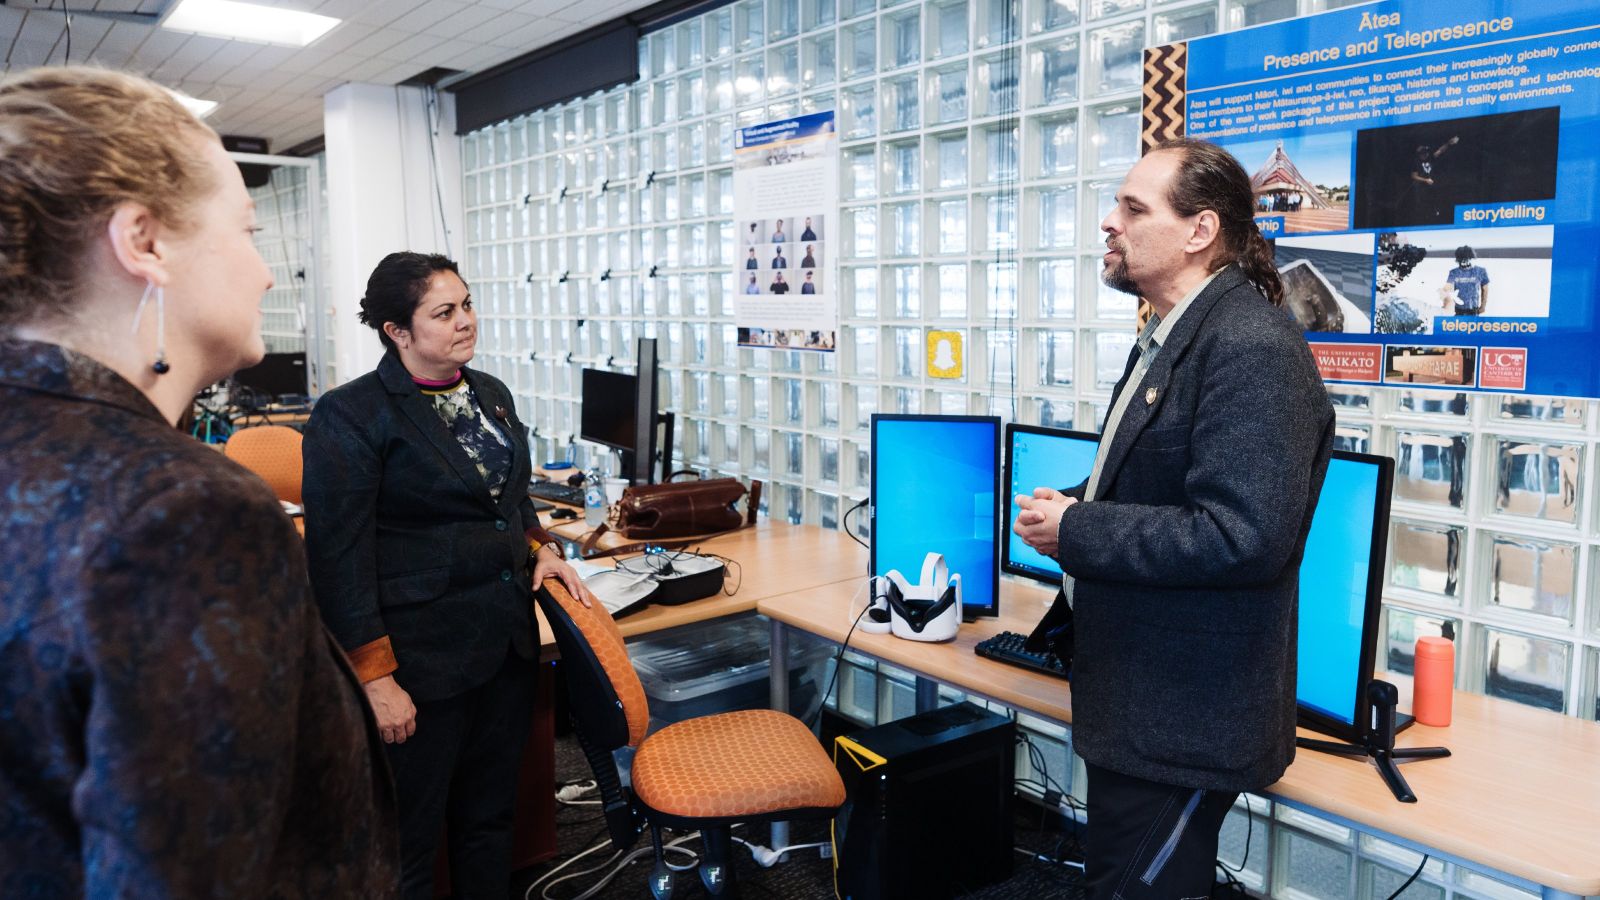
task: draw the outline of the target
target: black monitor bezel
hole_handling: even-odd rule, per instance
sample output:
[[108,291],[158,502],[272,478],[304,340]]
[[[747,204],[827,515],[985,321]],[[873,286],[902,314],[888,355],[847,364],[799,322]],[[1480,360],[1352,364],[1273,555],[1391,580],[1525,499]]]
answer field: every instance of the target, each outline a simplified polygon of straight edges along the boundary
[[660,439],[659,428],[663,421],[659,401],[659,360],[657,338],[640,336],[636,341],[635,376],[636,380],[635,403],[635,435],[631,458],[625,457],[624,468],[631,485],[639,486],[656,483],[655,468],[658,453],[664,445],[667,450],[666,457],[661,464],[662,480],[666,480],[671,470],[671,438],[670,427],[664,444]]
[[[875,501],[877,490],[879,453],[878,440],[878,422],[883,421],[920,421],[987,423],[993,427],[996,438],[994,445],[995,499],[993,540],[1000,542],[999,531],[1002,524],[1004,484],[1000,480],[1003,476],[1000,443],[1000,437],[1003,432],[1001,419],[996,416],[983,416],[873,413],[870,422],[870,473],[868,515],[870,526],[869,557],[869,574],[877,573],[877,509]],[[991,582],[991,603],[985,606],[963,603],[963,617],[994,617],[999,615],[999,576],[1000,568],[997,564],[989,573]],[[937,482],[930,482],[929,491],[937,491]]]
[[[1002,476],[1005,493],[1001,507],[1009,515],[1013,471],[1014,433],[1025,433],[1084,440],[1097,445],[1102,435],[1096,433],[1011,422],[1006,425],[1004,437],[1004,464]],[[1002,542],[1001,569],[1006,573],[1026,578],[1048,586],[1059,587],[1063,577],[1059,574],[1040,573],[1011,559],[1011,537],[1008,531]],[[1009,530],[1009,522],[1004,526]]]
[[303,351],[267,352],[257,364],[236,371],[232,377],[234,384],[269,398],[292,396],[305,397],[309,392],[310,372],[307,353]]
[[[1383,588],[1386,580],[1386,561],[1395,461],[1389,456],[1334,450],[1330,460],[1342,460],[1376,466],[1378,470],[1362,631],[1361,644],[1352,700],[1352,723],[1346,723],[1302,703],[1296,697],[1297,725],[1358,743],[1371,729],[1371,702],[1366,688],[1374,676],[1380,632]],[[1297,627],[1299,617],[1297,596]]]
[[[601,436],[589,432],[584,429],[584,408],[590,399],[589,385],[588,381],[592,374],[608,378],[625,379],[633,383],[632,395],[624,405],[633,409],[637,413],[638,376],[633,374],[589,367],[584,367],[580,371],[579,439],[622,451],[632,452],[635,448],[632,442],[625,444],[608,440]],[[630,434],[630,440],[637,440],[636,434]]]

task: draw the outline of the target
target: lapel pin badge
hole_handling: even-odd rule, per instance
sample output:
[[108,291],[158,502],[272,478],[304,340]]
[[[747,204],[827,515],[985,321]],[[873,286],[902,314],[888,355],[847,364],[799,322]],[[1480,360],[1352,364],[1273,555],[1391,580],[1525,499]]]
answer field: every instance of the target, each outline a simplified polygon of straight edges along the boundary
[[1158,395],[1158,389],[1155,387],[1151,387],[1146,390],[1144,398],[1147,405],[1153,405]]

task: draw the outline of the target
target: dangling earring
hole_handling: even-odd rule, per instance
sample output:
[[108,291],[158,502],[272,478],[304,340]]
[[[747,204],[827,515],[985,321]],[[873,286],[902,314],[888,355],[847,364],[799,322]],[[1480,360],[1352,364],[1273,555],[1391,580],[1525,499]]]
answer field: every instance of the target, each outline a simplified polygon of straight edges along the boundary
[[158,375],[165,375],[171,370],[166,358],[164,340],[164,289],[148,281],[147,286],[137,306],[130,333],[137,334],[143,310],[153,291],[156,299],[156,311],[158,327],[157,352],[156,359],[151,368]]

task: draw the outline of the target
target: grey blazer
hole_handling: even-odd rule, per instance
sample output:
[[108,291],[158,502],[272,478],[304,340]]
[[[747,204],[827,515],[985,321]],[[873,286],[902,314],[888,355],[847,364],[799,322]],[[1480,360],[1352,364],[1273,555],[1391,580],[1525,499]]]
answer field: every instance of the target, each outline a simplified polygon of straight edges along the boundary
[[1296,627],[1299,565],[1332,448],[1334,414],[1306,342],[1288,314],[1270,305],[1235,266],[1220,273],[1184,313],[1141,383],[1128,385],[1131,364],[1115,391],[1136,390],[1109,449],[1096,496],[1067,509],[1060,527],[1059,562],[1074,578],[1073,726],[1076,749],[1086,760],[1113,771],[1177,786],[1236,791],[1261,789],[1278,779],[1294,756]]

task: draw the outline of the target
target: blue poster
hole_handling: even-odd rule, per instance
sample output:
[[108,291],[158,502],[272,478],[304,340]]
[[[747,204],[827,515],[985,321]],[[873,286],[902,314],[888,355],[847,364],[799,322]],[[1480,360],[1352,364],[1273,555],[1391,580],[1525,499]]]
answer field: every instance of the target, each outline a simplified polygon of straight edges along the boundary
[[1450,3],[1392,0],[1146,50],[1145,131],[1147,144],[1176,134],[1209,140],[1229,149],[1252,176],[1259,228],[1274,244],[1287,304],[1304,328],[1325,380],[1584,397],[1600,397],[1597,273],[1600,252],[1600,27],[1590,3],[1573,0],[1460,0]]

